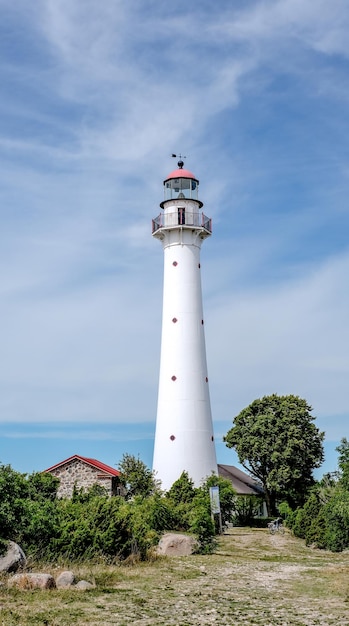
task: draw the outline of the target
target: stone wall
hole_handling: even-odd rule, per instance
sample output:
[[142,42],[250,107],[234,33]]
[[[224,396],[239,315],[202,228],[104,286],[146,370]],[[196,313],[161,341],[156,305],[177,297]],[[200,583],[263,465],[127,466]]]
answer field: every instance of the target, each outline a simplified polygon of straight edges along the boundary
[[72,497],[74,486],[78,489],[82,488],[86,490],[87,489],[96,483],[106,489],[109,495],[113,495],[113,486],[114,486],[112,477],[105,474],[100,470],[78,459],[74,459],[68,463],[51,470],[50,473],[60,479],[60,484],[56,495],[61,498],[68,498]]

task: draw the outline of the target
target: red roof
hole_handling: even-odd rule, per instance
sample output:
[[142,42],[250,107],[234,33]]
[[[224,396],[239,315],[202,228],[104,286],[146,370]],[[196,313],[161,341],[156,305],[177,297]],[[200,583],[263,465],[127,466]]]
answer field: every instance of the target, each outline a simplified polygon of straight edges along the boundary
[[66,464],[76,459],[88,464],[93,467],[102,471],[103,472],[112,476],[119,476],[120,472],[114,468],[99,461],[95,459],[79,456],[81,455],[74,455],[54,465],[43,471],[49,472]]
[[169,174],[165,181],[175,178],[188,178],[193,179],[197,181],[198,180],[194,174],[188,170],[178,168]]

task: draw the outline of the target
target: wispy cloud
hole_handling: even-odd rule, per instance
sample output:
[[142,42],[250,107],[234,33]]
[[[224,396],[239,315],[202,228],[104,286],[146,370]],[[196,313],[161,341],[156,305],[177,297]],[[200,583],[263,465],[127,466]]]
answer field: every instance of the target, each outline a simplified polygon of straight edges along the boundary
[[297,277],[269,287],[236,287],[235,293],[209,302],[208,321],[209,353],[214,379],[212,384],[214,400],[218,413],[222,419],[224,389],[230,388],[231,396],[230,419],[253,398],[272,393],[293,393],[307,398],[314,408],[314,414],[320,417],[331,416],[331,420],[321,422],[331,438],[339,438],[345,434],[345,422],[348,406],[345,390],[349,369],[347,350],[349,338],[349,329],[346,320],[349,301],[349,295],[343,288],[349,267],[349,255],[345,254],[304,272],[303,278]]
[[0,73],[4,92],[0,105],[0,284],[1,306],[0,419],[4,422],[82,422],[146,423],[155,419],[161,315],[162,249],[150,236],[150,219],[159,212],[158,204],[162,199],[162,180],[173,166],[168,156],[180,150],[200,179],[205,212],[214,217],[214,236],[202,248],[207,341],[214,420],[228,420],[255,397],[271,392],[296,393],[308,398],[331,439],[345,434],[348,327],[347,321],[348,227],[348,37],[349,8],[344,1],[272,0],[251,3],[222,1],[218,9],[208,2],[155,3],[87,0],[40,0],[34,3],[2,1]]

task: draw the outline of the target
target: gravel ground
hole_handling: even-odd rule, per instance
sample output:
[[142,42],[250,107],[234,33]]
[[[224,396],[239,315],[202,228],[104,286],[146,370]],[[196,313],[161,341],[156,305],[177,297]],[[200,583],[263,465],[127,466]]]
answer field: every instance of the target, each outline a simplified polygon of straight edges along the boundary
[[306,547],[303,542],[294,538],[289,534],[271,536],[266,530],[232,529],[220,539],[217,553],[207,556],[162,558],[150,563],[127,567],[110,568],[103,572],[105,583],[101,585],[101,570],[81,568],[81,575],[97,582],[97,588],[91,592],[61,591],[11,593],[0,589],[0,624],[4,626],[41,624],[47,626],[79,625],[152,626],[243,625],[278,626],[349,626],[349,553],[335,554]]

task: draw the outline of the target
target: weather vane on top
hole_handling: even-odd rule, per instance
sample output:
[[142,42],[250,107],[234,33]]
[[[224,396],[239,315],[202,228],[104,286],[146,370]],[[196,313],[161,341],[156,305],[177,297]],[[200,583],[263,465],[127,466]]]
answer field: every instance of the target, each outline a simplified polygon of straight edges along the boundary
[[[181,157],[183,156],[180,154],[178,156],[179,160],[178,162],[178,166],[181,170],[183,167],[184,163],[182,159],[184,159],[187,157],[185,156]],[[175,154],[170,155],[174,158],[177,158],[177,155]]]

